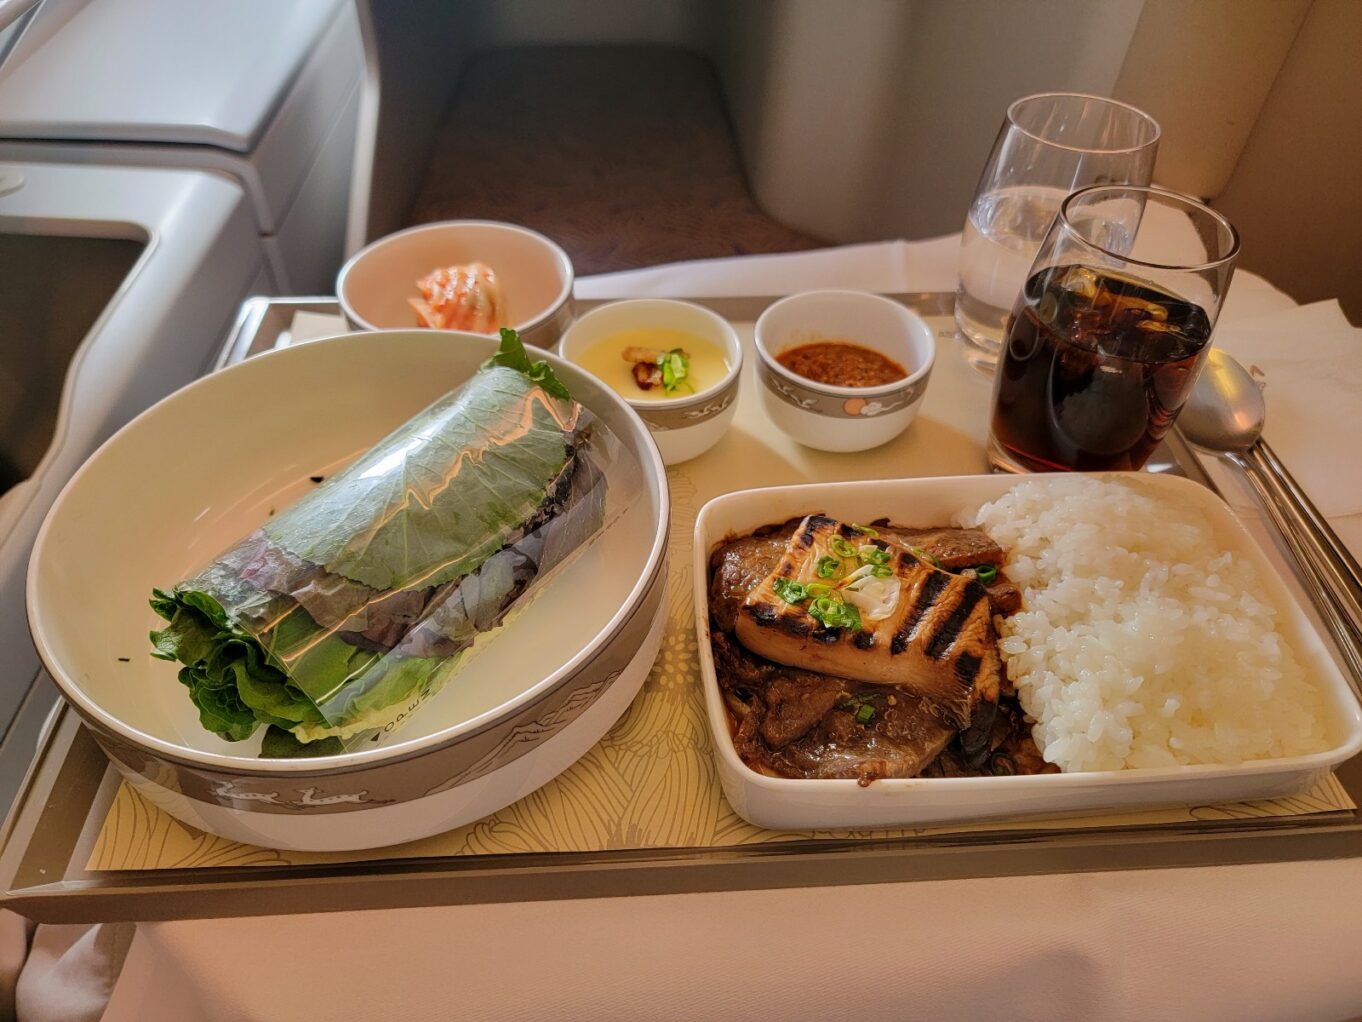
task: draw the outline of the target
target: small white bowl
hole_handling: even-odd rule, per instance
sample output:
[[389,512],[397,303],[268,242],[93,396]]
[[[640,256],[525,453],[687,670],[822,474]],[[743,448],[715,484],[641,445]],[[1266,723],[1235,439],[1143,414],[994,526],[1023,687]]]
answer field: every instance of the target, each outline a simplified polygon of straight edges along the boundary
[[580,366],[579,357],[597,341],[624,330],[649,328],[679,330],[699,336],[722,349],[729,366],[724,378],[698,393],[662,400],[640,400],[621,395],[646,423],[667,466],[691,460],[711,448],[727,432],[736,411],[742,362],[742,346],[730,322],[711,310],[692,303],[663,299],[632,299],[601,305],[574,322],[562,338],[560,352],[564,359]]
[[[799,293],[771,304],[757,320],[754,333],[763,401],[767,413],[780,429],[800,444],[830,452],[854,452],[879,447],[904,431],[913,419],[924,396],[934,362],[936,346],[933,332],[926,322],[902,304],[879,295],[853,291],[824,290]],[[776,358],[787,349],[812,342],[845,340],[881,353],[904,367],[909,375],[901,380],[875,387],[843,387],[814,382],[783,367]]]
[[416,282],[436,268],[478,261],[490,267],[500,279],[511,327],[517,330],[526,344],[551,350],[572,318],[573,265],[564,250],[544,235],[516,225],[492,221],[459,220],[434,223],[406,229],[380,238],[356,253],[341,270],[335,286],[344,317],[356,330],[407,329],[421,326],[407,299],[420,297]]

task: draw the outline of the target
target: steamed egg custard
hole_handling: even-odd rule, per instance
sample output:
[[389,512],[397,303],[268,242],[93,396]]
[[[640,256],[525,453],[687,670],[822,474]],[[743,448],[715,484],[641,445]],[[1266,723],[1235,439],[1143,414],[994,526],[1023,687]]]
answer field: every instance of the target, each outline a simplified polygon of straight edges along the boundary
[[674,329],[636,328],[610,334],[585,349],[576,361],[580,366],[598,377],[623,397],[634,400],[657,401],[685,398],[700,393],[721,382],[728,372],[729,364],[721,347],[693,333]]

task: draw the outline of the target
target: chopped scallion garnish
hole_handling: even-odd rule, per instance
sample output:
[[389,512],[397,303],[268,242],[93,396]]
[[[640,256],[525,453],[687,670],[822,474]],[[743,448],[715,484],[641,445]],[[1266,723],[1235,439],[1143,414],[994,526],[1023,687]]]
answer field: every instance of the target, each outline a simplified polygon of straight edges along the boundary
[[997,578],[998,570],[995,565],[988,564],[977,566],[975,570],[978,581],[986,585],[991,583]]
[[866,704],[862,704],[855,716],[856,721],[863,725],[869,724],[875,715],[875,709],[872,705]]
[[821,578],[828,579],[835,578],[841,569],[842,563],[839,558],[827,555],[819,557],[816,563],[816,573]]
[[845,629],[858,630],[862,627],[859,613],[855,607],[831,596],[821,596],[815,598],[808,607],[808,613],[826,629]]
[[847,540],[838,535],[833,535],[828,542],[829,548],[839,557],[845,559],[855,558],[857,555],[856,551]]
[[661,353],[657,359],[657,363],[661,370],[664,389],[666,393],[671,394],[682,386],[693,389],[688,382],[689,360],[685,352],[680,347]]
[[871,544],[865,544],[860,547],[858,553],[863,563],[878,565],[887,565],[891,557],[889,551]]
[[910,552],[921,560],[925,560],[936,568],[941,569],[941,563],[938,558],[923,549],[919,547],[909,547]]
[[802,603],[809,595],[807,587],[791,579],[785,578],[779,578],[772,584],[777,595],[787,603],[796,604]]

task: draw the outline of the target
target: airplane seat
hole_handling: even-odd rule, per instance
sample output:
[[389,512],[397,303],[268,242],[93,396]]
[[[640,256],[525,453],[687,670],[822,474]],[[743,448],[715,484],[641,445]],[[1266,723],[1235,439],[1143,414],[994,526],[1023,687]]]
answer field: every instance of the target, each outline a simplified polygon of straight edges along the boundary
[[716,74],[708,58],[680,47],[639,45],[501,47],[471,56],[437,125],[429,164],[405,219],[409,225],[454,218],[500,219],[539,230],[566,248],[580,276],[681,260],[810,249],[825,243],[778,222],[762,211],[752,196]]

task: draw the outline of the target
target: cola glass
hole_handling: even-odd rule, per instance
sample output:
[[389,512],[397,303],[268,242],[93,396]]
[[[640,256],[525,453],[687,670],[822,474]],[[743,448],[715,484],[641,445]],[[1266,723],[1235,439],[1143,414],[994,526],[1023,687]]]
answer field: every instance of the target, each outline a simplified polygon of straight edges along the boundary
[[[1239,247],[1238,234],[1226,218],[1195,199],[1161,189],[1124,186],[1094,186],[1069,195],[1045,237],[1010,316],[995,377],[989,447],[992,467],[1008,471],[1132,470],[1141,468],[1175,421],[1206,358],[1215,321],[1231,281]],[[1162,225],[1156,231],[1146,228],[1151,219]]]

